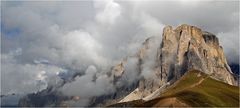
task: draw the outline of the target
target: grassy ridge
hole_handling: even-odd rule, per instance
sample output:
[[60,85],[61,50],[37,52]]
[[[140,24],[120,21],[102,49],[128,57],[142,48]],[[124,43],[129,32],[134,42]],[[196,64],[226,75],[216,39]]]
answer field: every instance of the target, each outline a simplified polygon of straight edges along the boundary
[[128,102],[116,104],[112,106],[212,106],[219,107],[223,106],[228,107],[238,107],[239,105],[239,87],[229,85],[220,81],[211,78],[206,74],[202,72],[196,70],[192,70],[192,71],[187,72],[183,77],[170,87],[163,93],[158,98],[148,101],[139,100]]

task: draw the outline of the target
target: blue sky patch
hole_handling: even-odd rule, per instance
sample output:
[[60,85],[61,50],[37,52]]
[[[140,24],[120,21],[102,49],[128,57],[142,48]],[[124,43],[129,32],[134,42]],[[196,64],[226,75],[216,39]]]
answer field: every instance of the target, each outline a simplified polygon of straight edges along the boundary
[[11,38],[19,36],[21,32],[20,28],[16,28],[6,29],[8,28],[4,27],[4,24],[1,24],[1,30],[2,34],[5,34],[3,36]]

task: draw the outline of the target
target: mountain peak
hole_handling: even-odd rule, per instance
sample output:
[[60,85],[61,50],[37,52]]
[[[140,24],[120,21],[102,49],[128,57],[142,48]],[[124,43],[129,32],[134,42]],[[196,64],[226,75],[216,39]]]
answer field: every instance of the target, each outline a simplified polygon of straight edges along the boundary
[[[171,85],[177,81],[187,72],[191,70],[196,70],[201,71],[208,75],[212,78],[226,83],[231,85],[235,85],[237,84],[227,63],[222,47],[221,47],[217,37],[213,34],[209,32],[203,31],[197,27],[185,24],[182,24],[174,29],[172,26],[168,26],[164,27],[162,37],[162,41],[160,45],[157,49],[157,55],[155,61],[154,67],[151,72],[154,73],[154,76],[150,78],[143,78],[139,80],[139,84],[138,88],[136,88],[134,93],[130,93],[130,94],[120,102],[125,102],[127,97],[131,97],[132,101],[140,98],[147,99],[148,96],[154,95],[161,91],[163,91],[166,87]],[[153,40],[147,40],[140,51],[141,56],[138,56],[140,63],[138,63],[140,68],[138,73],[142,73],[144,62],[143,60],[148,56],[146,52],[151,48],[145,46],[151,46]],[[136,93],[138,96],[134,99]]]
[[[203,31],[197,27],[185,24],[183,24],[175,28],[171,26],[164,27],[162,35],[162,43],[157,43],[159,38],[155,37],[149,37],[142,43],[142,47],[133,55],[131,55],[125,58],[120,62],[111,68],[109,72],[107,72],[107,76],[110,80],[110,83],[115,86],[116,92],[112,94],[97,97],[93,97],[90,103],[94,105],[104,105],[114,103],[116,102],[123,103],[136,100],[136,101],[140,100],[140,102],[144,101],[148,101],[156,98],[164,92],[170,87],[174,87],[189,71],[194,70],[198,72],[200,71],[203,72],[200,76],[207,75],[209,78],[217,80],[222,83],[224,83],[219,85],[237,85],[237,82],[234,78],[223,51],[223,49],[220,45],[218,38],[213,34],[207,31]],[[25,103],[32,104],[31,99],[27,98],[42,96],[44,94],[44,90],[36,95],[32,94],[25,98],[20,101],[20,105],[25,105]],[[190,75],[191,79],[199,79],[194,75]],[[178,104],[179,100],[174,97],[169,100],[175,100]],[[194,82],[186,80],[190,83],[194,84]],[[212,86],[211,80],[209,86]],[[61,103],[65,103],[61,99]],[[45,100],[43,104],[47,104]],[[123,86],[124,83],[128,86]],[[105,100],[101,99],[105,97]],[[173,90],[178,90],[178,88]],[[181,84],[178,86],[182,86]]]
[[161,69],[161,73],[166,75],[165,76],[165,80],[172,80],[169,76],[174,77],[174,81],[178,79],[187,71],[191,69],[196,69],[204,72],[208,74],[212,74],[213,78],[215,78],[223,81],[231,85],[236,84],[231,74],[232,73],[227,63],[226,59],[224,55],[223,50],[219,44],[218,38],[213,34],[208,32],[204,31],[197,27],[185,24],[181,24],[183,25],[179,26],[175,29],[174,29],[170,26],[166,26],[163,31],[163,37],[161,45],[159,50],[161,52],[158,59],[160,60],[159,65]]

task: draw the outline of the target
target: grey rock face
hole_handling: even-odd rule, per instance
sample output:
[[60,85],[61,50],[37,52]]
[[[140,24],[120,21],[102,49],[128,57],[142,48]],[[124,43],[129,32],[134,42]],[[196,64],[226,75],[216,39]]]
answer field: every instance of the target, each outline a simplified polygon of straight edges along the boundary
[[237,84],[233,77],[231,70],[228,64],[224,55],[222,47],[219,44],[218,38],[214,35],[208,32],[203,32],[200,28],[184,24],[173,30],[171,26],[164,27],[162,43],[159,49],[160,51],[158,58],[159,60],[159,65],[161,72],[162,80],[167,81],[171,81],[173,82],[180,78],[185,72],[192,69],[196,69],[206,73],[210,75],[214,78],[222,81],[232,85]]
[[[194,26],[184,24],[174,29],[170,26],[167,26],[163,29],[162,40],[161,44],[157,49],[156,57],[153,64],[151,72],[153,76],[149,78],[143,77],[139,80],[138,92],[140,92],[142,98],[146,97],[152,93],[157,90],[163,85],[168,83],[172,84],[176,81],[186,72],[193,69],[199,70],[208,74],[213,78],[222,81],[231,85],[237,85],[237,81],[235,81],[230,68],[227,62],[221,46],[218,39],[215,35],[208,32],[202,31],[201,29]],[[150,45],[154,38],[148,39],[144,42],[143,46],[137,54],[140,62],[139,65],[140,69],[138,73],[143,73],[143,69],[144,59],[148,56],[147,50],[151,49]]]
[[[129,101],[141,98],[152,98],[153,94],[158,94],[158,91],[163,91],[166,87],[170,85],[176,81],[186,72],[193,69],[199,70],[208,74],[213,78],[227,83],[233,85],[237,85],[237,81],[235,81],[230,68],[227,62],[222,48],[217,37],[213,34],[203,31],[196,27],[184,24],[175,29],[170,26],[166,26],[163,30],[162,39],[162,43],[155,42],[160,40],[159,38],[153,37],[146,39],[142,46],[136,54],[125,58],[120,62],[114,66],[112,68],[107,74],[110,78],[112,83],[116,88],[116,93],[92,98],[90,106],[103,106],[115,103],[121,101],[121,99]],[[54,92],[50,92],[46,90],[36,94],[31,94],[21,100],[19,106],[48,106],[54,104],[54,106],[65,106],[61,104],[66,100],[73,100],[78,98],[60,97]],[[129,85],[127,87],[122,85]],[[50,96],[52,98],[47,98]],[[122,83],[118,83],[122,81]]]

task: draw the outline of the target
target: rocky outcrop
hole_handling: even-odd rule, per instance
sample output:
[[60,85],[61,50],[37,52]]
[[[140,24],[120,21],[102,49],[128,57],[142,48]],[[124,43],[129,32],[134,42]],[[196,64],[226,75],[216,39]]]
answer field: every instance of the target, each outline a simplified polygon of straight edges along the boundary
[[[156,91],[162,91],[164,85],[168,84],[170,85],[180,79],[183,74],[188,71],[193,69],[198,70],[210,75],[213,78],[222,81],[231,85],[237,85],[237,81],[235,81],[230,68],[228,64],[224,55],[223,49],[220,45],[218,38],[214,34],[204,31],[194,26],[184,24],[179,26],[175,29],[171,26],[166,26],[163,30],[162,41],[157,51],[155,62],[151,69],[152,77],[140,77],[139,82],[138,88],[136,88],[134,93],[130,93],[127,97],[131,97],[132,101],[140,98],[139,97],[145,98],[151,96],[152,94],[156,94]],[[150,49],[151,49],[150,45],[153,38],[151,39],[146,39],[142,47],[137,54],[139,59],[139,63],[140,71],[139,73],[143,73],[143,69],[144,59],[149,56],[149,53],[145,53]],[[122,101],[130,100],[125,98]],[[133,98],[135,94],[139,95]]]
[[[111,68],[109,72],[106,72],[107,76],[111,79],[111,84],[113,84],[116,90],[115,93],[94,97],[90,101],[90,106],[103,106],[111,104],[118,102],[125,102],[139,99],[148,100],[155,98],[163,91],[172,84],[182,77],[184,73],[190,70],[198,70],[210,75],[213,78],[222,81],[231,85],[236,85],[238,78],[234,79],[233,74],[228,64],[224,55],[223,49],[220,45],[218,38],[214,34],[204,31],[194,26],[183,24],[175,29],[171,26],[167,26],[163,29],[162,38],[162,42],[157,43],[161,38],[153,37],[147,38],[142,45],[142,46],[135,55],[131,55],[127,57],[122,60],[117,64]],[[50,104],[54,106],[65,106],[64,101],[73,100],[78,100],[80,97],[61,97],[61,95],[55,91],[50,93],[51,89],[47,89],[36,94],[31,94],[22,99],[19,104],[21,106],[49,106]],[[134,77],[128,75],[135,75]],[[47,98],[50,96],[52,98]]]
[[219,44],[218,38],[214,35],[208,32],[203,31],[197,27],[184,24],[174,29],[170,26],[165,27],[163,33],[163,39],[160,48],[159,60],[160,60],[159,64],[161,71],[161,79],[165,81],[165,82],[170,81],[174,82],[178,79],[187,71],[192,69],[196,69],[204,72],[211,75],[214,78],[222,81],[232,85],[237,84],[233,77],[231,70],[227,62],[222,48]]

